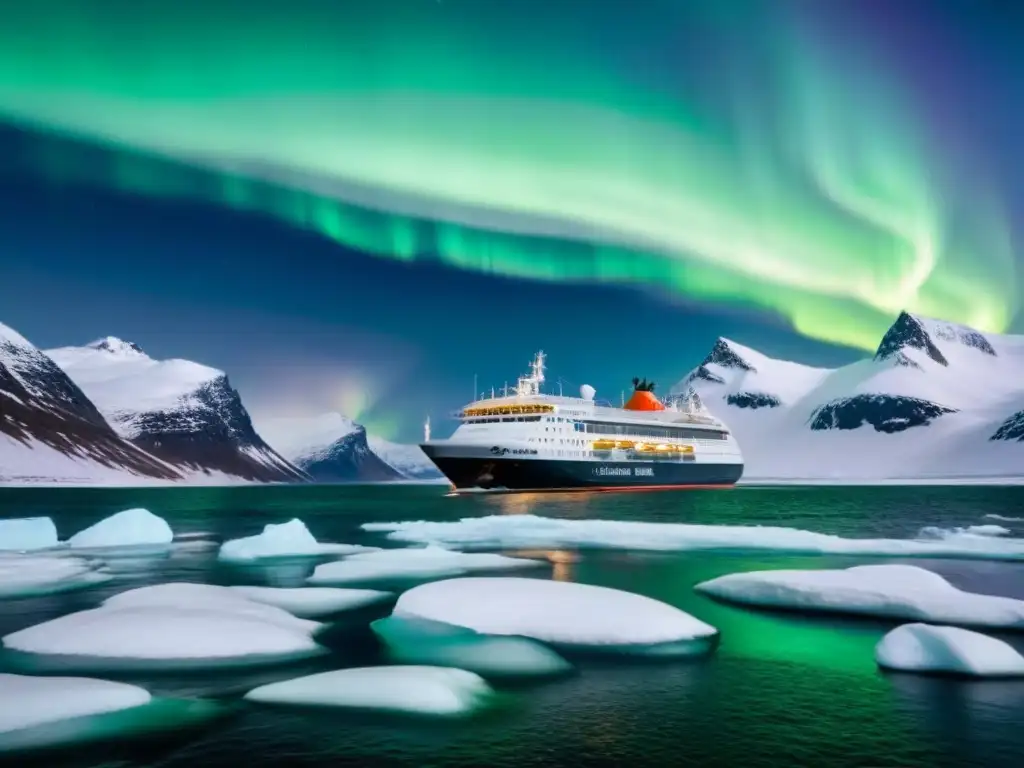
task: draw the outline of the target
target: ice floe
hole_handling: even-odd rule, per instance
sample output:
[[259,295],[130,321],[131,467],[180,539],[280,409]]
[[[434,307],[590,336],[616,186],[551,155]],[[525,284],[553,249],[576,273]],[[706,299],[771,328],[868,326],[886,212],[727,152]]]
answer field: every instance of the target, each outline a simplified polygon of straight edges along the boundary
[[1024,629],[1024,600],[965,592],[953,586],[940,575],[916,566],[900,564],[878,564],[831,570],[790,570],[758,571],[725,575],[696,585],[695,590],[720,599],[755,606],[803,610],[836,612],[959,625]]
[[393,616],[372,622],[371,628],[385,646],[388,659],[394,663],[450,667],[467,670],[485,677],[545,677],[564,674],[572,671],[574,667],[554,651],[539,642],[522,637],[484,635],[467,628],[418,618]]
[[429,715],[461,715],[468,714],[489,704],[494,694],[493,690],[480,676],[462,669],[409,665],[354,668],[326,672],[261,686],[247,693],[245,699],[266,703],[357,708]]
[[980,677],[1024,676],[1024,657],[1006,642],[980,633],[956,627],[912,623],[900,626],[887,633],[877,645],[875,651],[876,662],[883,668],[907,672],[959,674]]
[[366,582],[389,579],[424,579],[456,576],[475,571],[515,569],[549,565],[544,561],[522,558],[515,558],[489,553],[465,553],[451,550],[438,546],[428,546],[420,548],[390,549],[354,555],[339,561],[319,565],[306,582],[313,584],[330,584]]
[[311,631],[321,625],[297,618],[280,609],[241,599],[202,598],[190,607],[166,595],[151,605],[110,605],[71,614],[9,634],[3,638],[4,649],[32,655],[21,661],[31,666],[83,670],[166,668],[183,668],[258,665],[314,656],[327,652],[311,638]]
[[30,518],[0,519],[0,551],[7,551],[24,552],[52,548],[58,546],[58,536],[56,528],[51,518],[47,517],[32,517]]
[[58,593],[85,588],[112,580],[113,576],[99,570],[95,564],[81,558],[24,554],[0,555],[0,598],[24,598]]
[[343,611],[352,610],[387,601],[395,596],[390,592],[365,589],[353,589],[322,587],[281,588],[253,586],[231,586],[230,589],[246,599],[280,608],[296,616],[304,618],[315,618]]
[[491,635],[517,635],[562,646],[669,655],[699,653],[710,649],[709,641],[718,634],[715,628],[672,606],[645,596],[609,588],[576,583],[524,578],[469,577],[453,579],[421,585],[401,594],[393,611],[393,616],[422,618],[456,625]]
[[314,621],[297,617],[287,610],[263,601],[256,601],[229,587],[208,584],[186,583],[166,583],[129,590],[110,597],[102,604],[107,608],[143,608],[162,607],[209,611],[215,613],[247,616],[288,629],[309,634],[319,629],[321,625]]
[[567,520],[528,515],[496,515],[449,522],[427,522],[366,523],[361,526],[365,531],[386,532],[391,540],[411,542],[434,542],[462,548],[605,548],[662,551],[713,550],[745,549],[750,550],[770,550],[791,553],[840,554],[875,556],[941,556],[983,559],[1024,560],[1024,539],[983,536],[952,530],[924,539],[857,539],[785,527],[634,522],[602,520]]
[[92,549],[119,547],[161,546],[169,547],[173,539],[173,531],[165,520],[143,508],[134,508],[119,512],[104,519],[72,536],[68,541],[71,548]]
[[1024,517],[1005,516],[997,514],[987,514],[983,516],[988,519],[992,519],[1007,522],[1024,522]]
[[0,734],[78,717],[107,713],[148,704],[152,696],[143,688],[129,684],[82,677],[36,677],[0,673]]
[[377,548],[354,545],[324,543],[318,542],[302,521],[296,518],[282,524],[267,524],[261,533],[252,536],[226,541],[221,545],[218,557],[225,562],[246,563],[275,558],[329,556],[342,556],[362,552],[375,551]]
[[205,724],[230,711],[218,702],[190,699],[172,699],[152,698],[147,691],[135,685],[83,677],[59,677],[0,674],[0,759],[13,757],[23,764],[29,752],[39,749],[46,750],[104,741],[113,741],[194,727]]

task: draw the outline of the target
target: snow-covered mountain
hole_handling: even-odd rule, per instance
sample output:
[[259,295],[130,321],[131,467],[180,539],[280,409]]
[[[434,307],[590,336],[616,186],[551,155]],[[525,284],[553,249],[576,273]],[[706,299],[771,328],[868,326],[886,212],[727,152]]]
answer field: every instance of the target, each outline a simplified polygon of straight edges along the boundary
[[257,433],[237,391],[230,385],[227,375],[222,371],[189,361],[177,359],[161,361],[151,358],[136,345],[113,337],[108,337],[82,347],[67,347],[50,350],[46,353],[89,397],[118,434],[153,455],[189,474],[202,473],[222,473],[232,477],[265,482],[288,482],[307,480],[305,474],[269,447]]
[[444,476],[430,460],[418,445],[394,443],[374,436],[369,436],[368,442],[371,449],[375,454],[406,478],[417,480],[441,480]]
[[108,423],[87,396],[49,357],[12,329],[0,323],[0,483],[48,482],[122,484],[150,481],[171,481],[183,479],[181,473],[171,466],[122,438]]
[[745,478],[836,479],[874,479],[1024,476],[1024,336],[984,334],[967,327],[902,313],[881,340],[875,356],[837,369],[821,369],[773,359],[728,339],[719,339],[709,355],[673,388],[673,394],[696,393],[702,402],[732,428],[747,459]]
[[260,431],[274,447],[318,482],[373,482],[409,479],[437,479],[440,474],[417,446],[396,444],[374,437],[369,437],[364,427],[339,413],[326,413],[313,417],[268,419],[259,423]]

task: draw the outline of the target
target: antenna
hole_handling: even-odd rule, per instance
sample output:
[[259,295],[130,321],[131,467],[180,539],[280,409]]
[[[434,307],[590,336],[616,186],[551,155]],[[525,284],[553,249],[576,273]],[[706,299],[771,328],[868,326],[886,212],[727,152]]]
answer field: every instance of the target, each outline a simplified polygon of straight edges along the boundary
[[431,433],[430,418],[428,413],[424,425],[424,442],[429,442],[431,438]]
[[472,401],[477,400],[478,396],[477,386],[478,384],[478,375],[474,373],[473,382],[473,394]]
[[624,407],[625,399],[624,395],[624,391],[620,391],[620,407]]
[[493,386],[492,385],[491,392],[491,399],[494,399],[495,397],[495,390]]

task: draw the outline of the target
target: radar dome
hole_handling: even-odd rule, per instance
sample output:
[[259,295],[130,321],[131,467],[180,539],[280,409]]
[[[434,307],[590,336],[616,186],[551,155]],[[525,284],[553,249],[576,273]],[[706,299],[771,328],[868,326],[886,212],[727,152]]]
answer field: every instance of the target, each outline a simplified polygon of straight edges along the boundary
[[594,387],[590,385],[585,384],[580,387],[580,393],[581,397],[585,400],[591,401],[595,398],[596,391]]

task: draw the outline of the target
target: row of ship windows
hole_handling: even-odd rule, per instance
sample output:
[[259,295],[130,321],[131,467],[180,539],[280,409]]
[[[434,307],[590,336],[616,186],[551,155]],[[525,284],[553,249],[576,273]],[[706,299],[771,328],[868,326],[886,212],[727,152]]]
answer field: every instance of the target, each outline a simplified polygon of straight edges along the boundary
[[588,421],[576,421],[559,417],[525,416],[512,416],[508,417],[494,417],[475,419],[472,423],[519,422],[536,422],[540,421],[564,423],[573,427],[572,431],[598,435],[612,435],[628,437],[722,440],[727,439],[728,433],[715,430],[695,429],[683,427],[655,426]]

